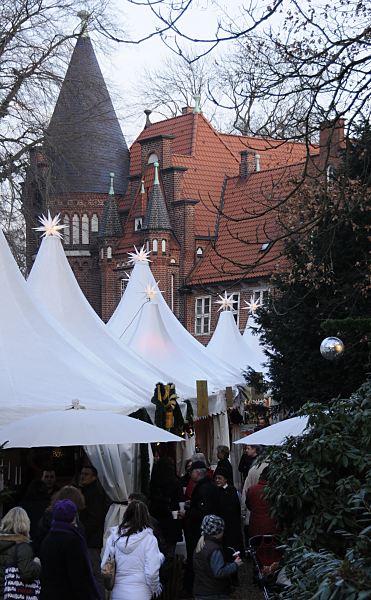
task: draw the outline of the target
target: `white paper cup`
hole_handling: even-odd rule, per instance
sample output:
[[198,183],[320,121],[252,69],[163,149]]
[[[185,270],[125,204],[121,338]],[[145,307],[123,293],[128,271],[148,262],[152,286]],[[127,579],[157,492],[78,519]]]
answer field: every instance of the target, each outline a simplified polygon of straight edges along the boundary
[[179,502],[180,511],[184,512],[185,508],[185,502]]
[[173,519],[178,519],[178,511],[176,510],[177,511],[172,511],[172,515]]

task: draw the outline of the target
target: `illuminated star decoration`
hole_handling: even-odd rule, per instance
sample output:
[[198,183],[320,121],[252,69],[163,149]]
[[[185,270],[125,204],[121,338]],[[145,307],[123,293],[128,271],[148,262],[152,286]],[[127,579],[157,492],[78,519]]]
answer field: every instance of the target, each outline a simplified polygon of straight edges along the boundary
[[154,299],[159,292],[160,291],[157,286],[158,286],[159,282],[156,282],[156,286],[149,283],[145,286],[145,288],[143,292],[141,292],[145,294],[146,299],[150,301]]
[[245,307],[243,307],[243,309],[248,310],[253,315],[255,314],[256,310],[262,306],[260,299],[258,300],[254,300],[254,298],[252,295],[249,302],[245,300],[244,301],[247,306]]
[[220,300],[218,300],[214,303],[219,304],[220,304],[220,309],[219,307],[218,311],[223,310],[223,311],[228,310],[233,310],[233,295],[228,295],[226,291],[225,290],[224,295],[219,295]]
[[52,236],[62,238],[60,231],[68,227],[66,225],[60,224],[60,213],[53,218],[52,218],[48,210],[48,216],[43,215],[39,217],[39,221],[41,224],[41,226],[33,229],[43,232],[41,237],[45,237]]
[[128,263],[132,265],[134,265],[139,262],[149,263],[150,261],[149,259],[150,251],[146,251],[144,245],[139,251],[134,245],[135,251],[136,252],[132,252],[128,253],[129,257],[130,257]]

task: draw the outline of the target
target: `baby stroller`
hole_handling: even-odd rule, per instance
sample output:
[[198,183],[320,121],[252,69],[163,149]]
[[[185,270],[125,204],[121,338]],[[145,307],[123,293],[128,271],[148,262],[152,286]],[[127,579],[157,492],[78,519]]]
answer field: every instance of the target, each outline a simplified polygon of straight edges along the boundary
[[249,539],[249,551],[253,561],[256,581],[263,593],[264,600],[270,600],[272,597],[272,593],[278,591],[275,582],[275,577],[267,576],[265,572],[268,568],[277,563],[277,574],[279,570],[278,564],[282,560],[283,552],[275,535],[257,535]]

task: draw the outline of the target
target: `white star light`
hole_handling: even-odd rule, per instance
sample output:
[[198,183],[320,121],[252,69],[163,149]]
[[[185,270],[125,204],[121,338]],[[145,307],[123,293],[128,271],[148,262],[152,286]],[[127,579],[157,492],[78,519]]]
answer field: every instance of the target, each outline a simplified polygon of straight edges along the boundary
[[52,236],[62,238],[60,231],[66,228],[68,226],[60,224],[60,214],[56,215],[53,219],[51,216],[50,211],[48,211],[48,216],[42,215],[39,219],[41,226],[33,229],[43,232],[41,237],[45,237]]
[[228,310],[233,310],[233,295],[228,296],[227,292],[225,290],[224,295],[219,295],[220,300],[218,300],[214,303],[219,304],[220,304],[220,309],[219,307],[218,311],[223,310],[223,311]]
[[150,301],[153,300],[160,291],[162,292],[164,291],[159,290],[158,287],[159,282],[160,281],[156,282],[156,286],[149,283],[145,286],[143,293],[145,294],[146,299]]
[[242,308],[249,311],[250,313],[254,315],[257,309],[261,307],[263,305],[262,304],[259,298],[259,300],[254,300],[254,298],[252,295],[249,302],[245,300],[244,301],[247,306]]
[[163,291],[158,289],[158,284],[161,282],[157,281],[156,280],[156,285],[152,285],[151,283],[147,283],[146,287],[145,287],[143,292],[142,292],[148,300],[154,300],[159,293]]
[[135,251],[136,252],[132,252],[128,253],[128,254],[130,258],[128,262],[130,264],[134,265],[139,262],[149,263],[150,261],[149,259],[150,251],[146,251],[144,245],[139,251],[134,245]]

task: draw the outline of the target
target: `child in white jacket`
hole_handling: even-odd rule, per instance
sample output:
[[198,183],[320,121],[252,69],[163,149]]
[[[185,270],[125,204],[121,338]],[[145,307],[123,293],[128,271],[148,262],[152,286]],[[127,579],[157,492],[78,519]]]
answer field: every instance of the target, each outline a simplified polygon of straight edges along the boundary
[[111,600],[149,600],[154,596],[160,595],[162,590],[159,578],[159,570],[164,558],[163,554],[159,551],[157,541],[150,526],[150,518],[146,505],[138,501],[134,501],[129,504],[120,527],[113,527],[106,543],[102,560],[102,568],[110,556],[114,557],[116,565],[115,583],[111,595]]

